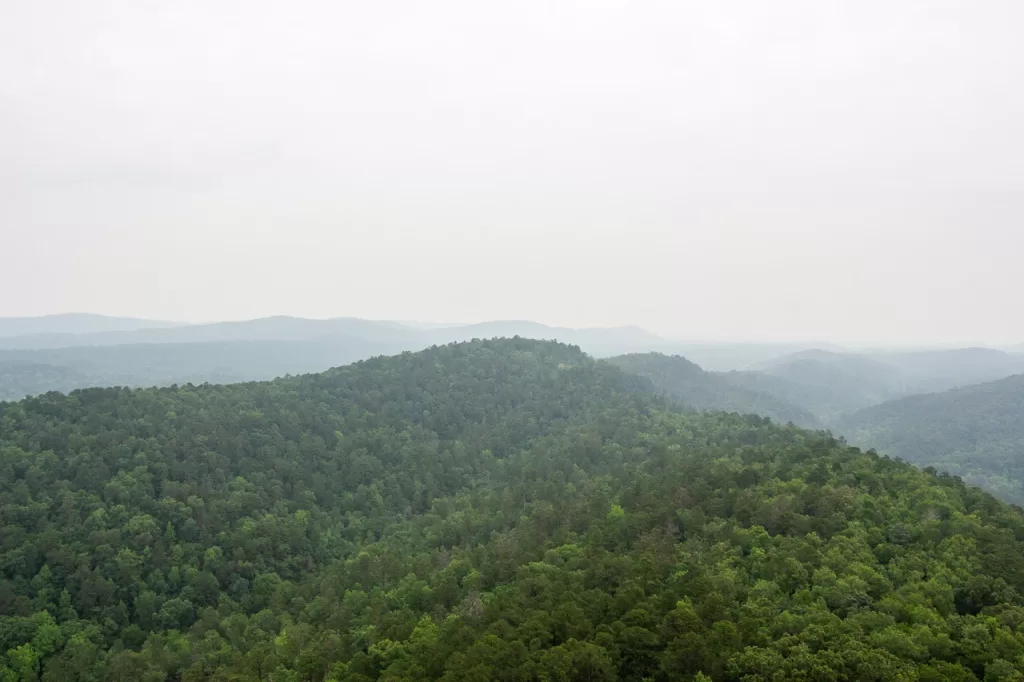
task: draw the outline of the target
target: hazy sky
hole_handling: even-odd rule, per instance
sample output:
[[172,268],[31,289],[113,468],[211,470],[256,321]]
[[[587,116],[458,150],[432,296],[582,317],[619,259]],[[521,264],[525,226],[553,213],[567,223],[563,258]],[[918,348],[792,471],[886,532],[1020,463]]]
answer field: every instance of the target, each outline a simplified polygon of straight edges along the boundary
[[682,1],[291,0],[3,0],[0,4],[0,291],[0,316],[85,311],[186,320],[238,319],[275,314],[467,321],[519,317],[569,326],[635,324],[677,337],[864,341],[1024,341],[1024,4],[1020,0]]

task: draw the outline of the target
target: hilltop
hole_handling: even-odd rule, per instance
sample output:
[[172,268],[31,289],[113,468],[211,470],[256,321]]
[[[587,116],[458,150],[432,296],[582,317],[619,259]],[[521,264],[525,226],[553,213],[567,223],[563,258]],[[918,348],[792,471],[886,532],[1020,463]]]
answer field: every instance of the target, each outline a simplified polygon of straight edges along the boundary
[[95,388],[0,405],[0,678],[58,680],[513,680],[595,680],[794,679],[812,669],[822,679],[1006,680],[1023,673],[1024,519],[1018,511],[961,482],[847,446],[829,435],[735,414],[673,412],[650,382],[560,343],[509,339],[448,345],[270,382],[143,389]]

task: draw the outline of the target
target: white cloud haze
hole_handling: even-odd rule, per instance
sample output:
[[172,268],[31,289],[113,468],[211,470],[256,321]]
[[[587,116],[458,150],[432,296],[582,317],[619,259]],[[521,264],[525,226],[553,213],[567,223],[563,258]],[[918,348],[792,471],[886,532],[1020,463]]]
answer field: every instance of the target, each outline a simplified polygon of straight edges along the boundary
[[0,5],[0,288],[0,315],[29,315],[76,310],[186,320],[238,319],[274,314],[466,321],[519,317],[568,326],[638,324],[670,336],[700,338],[935,342],[1024,340],[1024,132],[1024,5],[1014,0],[703,2],[392,0],[361,2],[237,0],[11,0]]

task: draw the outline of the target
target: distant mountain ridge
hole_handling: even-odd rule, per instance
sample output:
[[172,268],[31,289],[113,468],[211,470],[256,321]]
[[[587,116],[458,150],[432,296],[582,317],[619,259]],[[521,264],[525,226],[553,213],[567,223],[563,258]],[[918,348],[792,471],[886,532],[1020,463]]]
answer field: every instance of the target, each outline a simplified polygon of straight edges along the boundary
[[0,349],[19,349],[62,348],[86,346],[108,346],[137,344],[198,343],[233,341],[266,341],[309,340],[332,336],[354,336],[370,339],[392,339],[414,335],[417,331],[389,322],[382,322],[352,318],[337,318],[322,320],[285,316],[275,316],[250,320],[187,325],[159,328],[143,328],[82,333],[52,333],[0,338]]
[[579,346],[583,351],[596,356],[618,354],[660,342],[660,338],[636,327],[569,329],[521,321],[495,321],[471,325],[413,328],[396,322],[346,318],[323,320],[279,316],[248,321],[80,334],[51,334],[22,337],[0,338],[0,401],[52,391],[66,392],[80,387],[117,385],[142,386],[208,382],[223,383],[270,379],[287,374],[312,373],[370,358],[479,338],[514,337],[548,339]]
[[833,423],[843,415],[909,395],[936,392],[1000,379],[1024,371],[1024,356],[988,348],[964,348],[962,349],[840,353],[818,349],[809,349],[760,362],[753,367],[753,371],[731,372],[726,375],[732,383],[768,393],[809,410],[826,423]]
[[33,336],[38,335],[65,335],[130,331],[144,329],[166,328],[178,326],[182,323],[129,317],[120,317],[86,313],[66,313],[61,314],[27,317],[0,317],[0,338]]
[[[0,318],[0,400],[98,386],[164,386],[174,384],[235,383],[320,372],[377,356],[390,355],[479,338],[516,337],[561,341],[653,382],[659,392],[694,409],[757,414],[811,428],[826,426],[860,444],[958,473],[1008,499],[1024,502],[1024,469],[1014,463],[1024,459],[1014,421],[1023,422],[1024,409],[1016,413],[1015,380],[997,381],[1024,372],[1024,355],[987,348],[854,352],[837,347],[803,348],[787,344],[753,343],[693,344],[669,340],[635,326],[573,329],[520,320],[500,320],[471,324],[440,325],[346,318],[320,320],[283,316],[244,321],[186,325],[158,321],[86,315],[63,315],[50,318]],[[1,335],[28,329],[39,333],[16,336]],[[937,393],[958,387],[967,387],[951,393]]]
[[0,337],[0,349],[31,349],[118,345],[239,341],[274,341],[315,340],[336,337],[353,337],[368,340],[391,341],[406,341],[412,350],[434,344],[485,338],[518,336],[559,341],[589,347],[584,349],[593,354],[623,352],[639,344],[664,343],[662,338],[638,327],[586,328],[576,329],[550,326],[530,321],[492,321],[466,325],[413,327],[396,322],[343,317],[322,320],[287,316],[275,316],[250,320],[204,324],[156,326],[95,331],[71,332],[54,323],[47,326],[50,331]]
[[908,384],[908,393],[918,393],[944,391],[957,387],[997,380],[1012,374],[1024,372],[1024,356],[986,347],[969,347],[960,349],[930,350],[912,352],[880,354],[873,357],[900,369]]
[[[762,384],[760,388],[804,407],[827,421],[841,414],[883,401],[904,394],[905,386],[899,369],[863,354],[834,352],[817,349],[810,349],[762,363],[755,368],[761,373],[781,381]],[[741,378],[734,375],[733,380]]]

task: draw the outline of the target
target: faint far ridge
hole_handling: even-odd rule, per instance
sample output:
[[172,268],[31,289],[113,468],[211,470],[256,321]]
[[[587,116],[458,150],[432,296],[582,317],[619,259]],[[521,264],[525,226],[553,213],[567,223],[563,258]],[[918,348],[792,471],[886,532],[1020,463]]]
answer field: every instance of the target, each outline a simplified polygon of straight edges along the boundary
[[393,324],[414,329],[426,330],[452,328],[465,326],[465,323],[451,322],[437,322],[417,320],[395,320]]
[[163,329],[183,326],[187,323],[129,317],[110,316],[88,313],[65,313],[48,315],[23,317],[0,317],[0,338],[50,334],[81,334],[130,331],[145,329]]

